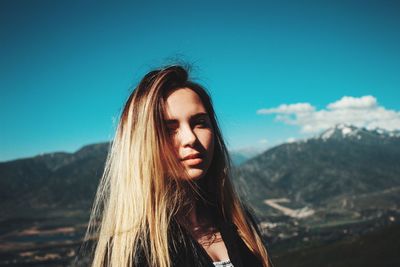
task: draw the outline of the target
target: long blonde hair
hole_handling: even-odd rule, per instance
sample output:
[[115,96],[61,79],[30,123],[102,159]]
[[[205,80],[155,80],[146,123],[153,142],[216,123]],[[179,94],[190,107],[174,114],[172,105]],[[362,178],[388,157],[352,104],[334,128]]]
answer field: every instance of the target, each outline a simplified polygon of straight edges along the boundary
[[230,181],[230,159],[220,131],[210,97],[206,90],[198,84],[188,80],[188,71],[182,66],[174,65],[150,72],[146,75],[128,98],[119,121],[114,139],[111,143],[103,174],[99,184],[84,241],[95,240],[95,246],[91,262],[93,267],[109,266],[118,267],[133,266],[137,251],[143,251],[149,266],[171,267],[170,260],[168,230],[171,221],[183,207],[190,205],[188,196],[197,189],[189,179],[182,179],[185,175],[183,167],[174,155],[164,120],[165,97],[167,93],[174,89],[187,87],[196,92],[200,97],[213,125],[215,142],[213,161],[206,176],[205,176],[209,197],[221,219],[235,224],[241,237],[250,250],[262,261],[264,267],[270,267],[266,249],[257,230],[250,221]]

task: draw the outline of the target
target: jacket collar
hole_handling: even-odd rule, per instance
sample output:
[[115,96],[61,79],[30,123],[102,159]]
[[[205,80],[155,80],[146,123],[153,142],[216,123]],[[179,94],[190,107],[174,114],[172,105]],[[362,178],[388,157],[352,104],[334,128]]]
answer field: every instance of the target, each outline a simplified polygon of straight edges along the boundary
[[[175,250],[177,257],[191,257],[194,259],[195,263],[201,266],[214,267],[213,261],[203,247],[194,239],[190,233],[176,222],[175,221],[173,228],[172,228],[175,234],[181,234],[183,239],[178,238],[178,246]],[[230,222],[223,222],[218,222],[217,227],[221,234],[223,240],[227,249],[229,258],[232,263],[235,267],[244,267],[242,260],[240,256],[240,249],[238,246],[240,237],[237,232],[237,228],[234,224]],[[188,252],[186,249],[181,249],[185,247],[192,251],[189,255],[183,255],[182,251]]]

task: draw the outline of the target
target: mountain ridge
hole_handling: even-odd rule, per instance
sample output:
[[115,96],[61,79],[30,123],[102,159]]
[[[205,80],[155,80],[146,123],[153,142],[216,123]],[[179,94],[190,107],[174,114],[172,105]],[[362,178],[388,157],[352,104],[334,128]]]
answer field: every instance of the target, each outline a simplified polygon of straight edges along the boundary
[[[265,237],[281,256],[294,248],[303,248],[296,257],[301,258],[302,250],[312,255],[314,249],[312,244],[321,244],[335,252],[337,247],[328,245],[351,236],[361,236],[400,221],[400,137],[380,131],[336,126],[329,132],[304,140],[282,144],[271,148],[235,166],[232,171],[232,180],[245,202],[255,210]],[[0,254],[0,265],[10,259],[18,263],[39,262],[44,253],[57,254],[64,262],[74,257],[73,247],[78,245],[86,229],[86,225],[96,189],[102,174],[110,143],[86,145],[73,153],[57,152],[0,163],[0,220],[1,230],[0,243],[4,244]],[[43,240],[51,240],[47,249],[43,249]],[[21,256],[21,252],[31,253],[27,257]],[[38,248],[32,253],[32,244]],[[27,234],[33,232],[38,234]]]

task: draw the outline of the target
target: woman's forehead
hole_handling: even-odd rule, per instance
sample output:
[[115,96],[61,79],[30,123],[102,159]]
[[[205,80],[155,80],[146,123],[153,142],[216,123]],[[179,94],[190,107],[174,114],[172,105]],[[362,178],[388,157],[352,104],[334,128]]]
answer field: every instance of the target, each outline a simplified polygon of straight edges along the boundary
[[181,88],[175,90],[171,93],[170,93],[166,99],[166,102],[164,114],[167,119],[182,118],[191,117],[197,114],[208,114],[200,98],[196,92],[189,88]]

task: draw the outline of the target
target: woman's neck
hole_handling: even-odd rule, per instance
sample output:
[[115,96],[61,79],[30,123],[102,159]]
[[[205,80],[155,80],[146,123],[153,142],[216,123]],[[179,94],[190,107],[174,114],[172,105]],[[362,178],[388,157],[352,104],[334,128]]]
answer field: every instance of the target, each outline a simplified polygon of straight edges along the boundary
[[207,231],[212,228],[215,228],[215,219],[213,213],[210,208],[212,208],[205,202],[209,201],[209,196],[205,193],[206,183],[206,179],[201,179],[195,182],[196,190],[190,191],[192,192],[188,196],[190,200],[187,205],[181,209],[178,213],[178,221],[190,231],[204,231],[204,229]]
[[196,227],[200,225],[204,220],[207,216],[203,213],[199,214],[199,210],[198,206],[197,201],[192,201],[189,207],[184,208],[179,214],[179,221],[185,225],[188,228]]
[[207,210],[199,206],[195,201],[191,207],[180,216],[180,221],[183,226],[188,230],[195,239],[197,239],[203,236],[213,234],[217,229],[213,218],[211,213]]
[[196,204],[194,204],[187,217],[188,219],[188,223],[193,226],[195,226],[199,225],[198,216],[197,211]]

